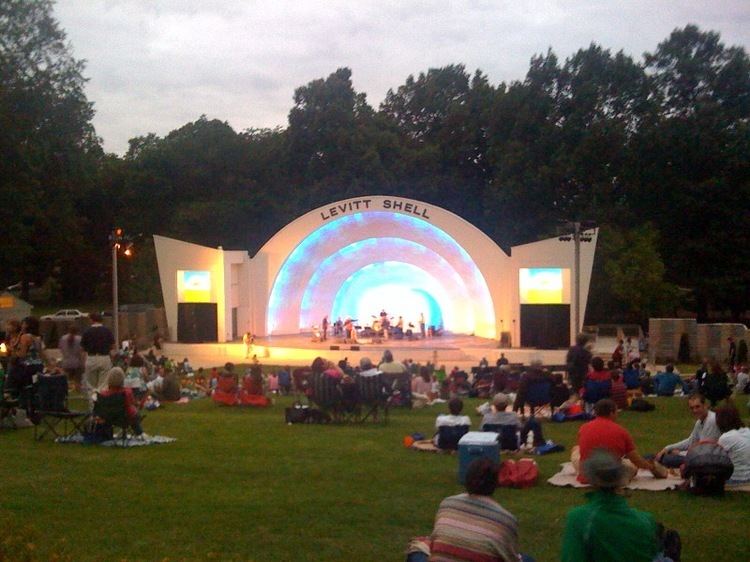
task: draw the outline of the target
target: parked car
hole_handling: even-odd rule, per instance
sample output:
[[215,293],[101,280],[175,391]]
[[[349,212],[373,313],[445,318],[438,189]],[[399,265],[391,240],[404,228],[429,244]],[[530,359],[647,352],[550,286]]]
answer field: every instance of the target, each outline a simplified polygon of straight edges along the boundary
[[84,317],[88,317],[88,314],[80,311],[76,309],[62,309],[50,315],[45,315],[41,317],[41,320],[70,320]]

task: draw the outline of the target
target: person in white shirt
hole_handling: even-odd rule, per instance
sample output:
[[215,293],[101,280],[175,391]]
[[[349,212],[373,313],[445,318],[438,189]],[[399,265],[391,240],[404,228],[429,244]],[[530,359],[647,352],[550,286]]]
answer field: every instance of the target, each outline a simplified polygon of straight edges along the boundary
[[675,443],[665,446],[656,456],[656,460],[660,462],[669,468],[679,467],[684,461],[684,456],[689,448],[698,441],[705,440],[717,441],[721,433],[716,423],[716,414],[709,409],[707,399],[699,393],[689,395],[688,403],[691,413],[696,420],[695,424],[691,433],[687,438]]
[[736,384],[734,391],[737,394],[743,394],[745,390],[746,385],[750,382],[750,375],[748,371],[748,366],[743,366],[737,376]]
[[463,408],[463,401],[457,397],[448,401],[449,414],[442,414],[437,416],[435,424],[435,427],[437,431],[433,439],[436,446],[440,446],[438,442],[439,432],[440,427],[449,426],[469,426],[470,428],[471,422],[469,416],[461,415]]
[[722,433],[717,442],[727,451],[734,466],[734,470],[731,477],[727,482],[727,486],[750,483],[750,429],[745,427],[736,408],[732,406],[724,406],[716,410],[716,423]]

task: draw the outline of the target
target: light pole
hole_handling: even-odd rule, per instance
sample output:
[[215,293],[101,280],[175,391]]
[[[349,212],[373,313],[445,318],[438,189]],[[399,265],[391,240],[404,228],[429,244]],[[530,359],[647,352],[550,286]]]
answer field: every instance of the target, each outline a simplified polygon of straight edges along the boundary
[[112,253],[112,293],[113,309],[112,313],[113,323],[113,333],[116,347],[118,350],[120,346],[119,331],[119,302],[118,279],[118,251],[124,247],[124,254],[129,257],[132,253],[132,243],[129,237],[125,236],[124,232],[122,228],[116,227],[113,230],[109,237]]
[[573,274],[574,278],[574,325],[576,337],[580,333],[581,329],[580,306],[580,255],[581,257],[580,245],[582,241],[591,242],[591,235],[586,235],[586,231],[594,227],[594,223],[587,221],[585,222],[577,221],[565,223],[564,229],[573,229],[572,235],[564,235],[557,238],[561,241],[570,241],[572,237],[574,244],[574,270]]

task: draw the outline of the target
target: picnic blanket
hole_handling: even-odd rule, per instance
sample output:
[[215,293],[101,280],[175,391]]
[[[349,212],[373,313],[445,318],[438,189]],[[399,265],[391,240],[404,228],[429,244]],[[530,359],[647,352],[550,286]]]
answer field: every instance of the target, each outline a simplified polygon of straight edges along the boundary
[[413,443],[410,448],[415,450],[424,452],[443,453],[451,453],[456,451],[440,449],[437,447],[431,439],[427,440],[418,440]]
[[[667,479],[658,479],[653,476],[650,471],[641,469],[626,488],[636,490],[661,491],[675,489],[685,481],[680,477],[678,469],[670,469]],[[589,485],[580,483],[576,478],[576,474],[571,462],[566,462],[561,465],[561,470],[546,481],[554,486],[569,486],[577,488],[589,487]],[[724,490],[733,491],[750,492],[750,483],[740,485],[726,486]]]
[[[627,489],[638,490],[660,491],[676,489],[683,483],[683,480],[676,471],[670,470],[666,479],[657,479],[647,470],[639,469],[637,475],[626,487]],[[561,465],[561,470],[546,481],[554,486],[569,486],[577,488],[589,487],[589,485],[580,483],[576,478],[576,472],[571,462],[566,462]]]
[[[109,447],[115,447],[128,448],[170,443],[177,440],[174,438],[157,435],[141,437],[130,436],[124,440],[119,438],[103,441],[95,444],[102,446]],[[84,444],[84,437],[79,433],[55,439],[55,443],[70,444]]]

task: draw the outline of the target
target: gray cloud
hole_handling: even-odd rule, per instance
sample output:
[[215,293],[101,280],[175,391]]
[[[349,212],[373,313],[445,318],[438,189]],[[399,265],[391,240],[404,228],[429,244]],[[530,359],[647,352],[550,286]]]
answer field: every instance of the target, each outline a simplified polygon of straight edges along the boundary
[[469,71],[479,68],[495,83],[524,79],[531,56],[551,48],[563,59],[594,41],[614,51],[622,50],[636,58],[651,50],[674,29],[692,23],[721,33],[725,44],[747,46],[750,35],[750,4],[745,0],[597,0],[462,1],[394,0],[327,1],[283,0],[58,0],[54,12],[68,35],[76,57],[87,59],[87,94],[97,110],[95,125],[107,151],[125,152],[129,138],[151,132],[163,135],[202,114],[227,121],[235,128],[285,126],[295,88],[344,66],[352,68],[355,89],[367,93],[369,102],[377,107],[390,87],[395,89],[411,74],[452,63],[464,63]]

